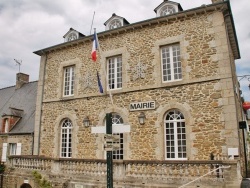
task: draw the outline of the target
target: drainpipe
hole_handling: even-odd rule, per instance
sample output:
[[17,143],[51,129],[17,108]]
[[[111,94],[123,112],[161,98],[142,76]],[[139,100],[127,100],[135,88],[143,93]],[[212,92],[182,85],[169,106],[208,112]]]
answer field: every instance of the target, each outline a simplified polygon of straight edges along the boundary
[[44,95],[44,91],[45,75],[46,69],[47,59],[47,55],[43,50],[42,52],[44,56],[45,54],[45,60],[44,64],[43,77],[42,89],[41,98],[40,114],[39,127],[38,137],[38,141],[37,150],[38,148],[37,154],[40,155],[40,140],[41,128],[42,116],[43,112],[42,107]]
[[[240,137],[240,132],[239,123],[240,123],[238,115],[240,111],[242,121],[244,121],[244,115],[242,111],[242,109],[239,109],[237,103],[241,103],[242,102],[237,100],[237,96],[234,90],[234,98],[236,110],[236,119],[238,123],[237,122],[237,126],[239,141],[239,147],[240,151],[242,150],[241,146]],[[246,171],[244,175],[246,179],[248,175],[247,168],[247,158],[245,142],[245,136],[244,129],[242,129],[243,144],[244,164],[243,164]],[[225,15],[223,15],[224,17],[224,22],[226,17],[230,17],[233,25],[233,28],[235,28],[234,25],[233,16],[232,18],[232,13],[231,9],[230,0],[228,0],[227,4],[228,4],[229,9],[229,13]],[[233,70],[235,70],[235,78],[232,74],[232,83],[234,84],[233,86],[235,89],[235,84],[237,83],[233,82],[237,80],[237,76],[235,66],[234,68],[230,60],[230,64],[231,73],[233,74]],[[225,26],[226,32],[228,44],[230,44],[228,31],[226,23]],[[237,46],[238,44],[237,38],[236,37]],[[228,46],[228,50],[230,53],[230,50]],[[236,35],[235,31],[234,29],[234,34]],[[230,55],[229,54],[229,59],[230,59]]]
[[32,138],[32,142],[31,151],[31,155],[33,155],[34,151],[34,132],[31,133]]

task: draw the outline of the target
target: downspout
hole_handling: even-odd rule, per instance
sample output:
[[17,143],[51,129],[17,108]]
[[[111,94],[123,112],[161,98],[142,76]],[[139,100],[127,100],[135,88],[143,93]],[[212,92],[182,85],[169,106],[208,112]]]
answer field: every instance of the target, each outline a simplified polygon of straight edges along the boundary
[[34,132],[31,133],[32,140],[31,153],[32,156],[34,153]]
[[[240,151],[242,150],[241,146],[240,137],[239,120],[239,116],[238,118],[239,110],[242,119],[244,122],[243,114],[242,110],[238,108],[238,103],[241,104],[241,100],[240,98],[238,102],[237,95],[235,93],[235,87],[236,83],[235,82],[237,79],[236,67],[233,68],[233,64],[232,66],[230,55],[229,54],[230,66],[230,67],[232,75],[232,80],[234,91],[234,100],[236,109],[236,113],[237,129],[239,139],[239,147]],[[244,163],[246,164],[243,164],[246,171],[245,177],[246,176],[247,178],[247,158],[246,153],[245,142],[244,129],[242,129],[243,138],[243,145]],[[228,1],[229,10],[228,14],[224,15],[224,21],[226,17],[231,17],[232,22],[233,22],[232,13],[230,3],[230,1]],[[226,31],[227,39],[228,44],[231,45],[229,39],[228,31],[228,27],[225,22]],[[230,49],[228,46],[228,50],[230,53]],[[233,74],[233,70],[235,70],[235,74]],[[234,35],[236,36],[235,30],[234,31]],[[233,23],[233,27],[235,28],[234,25]],[[238,46],[238,41],[237,44]]]
[[44,90],[45,76],[46,70],[47,58],[47,54],[43,52],[45,51],[40,51],[44,54],[42,55],[45,55],[44,67],[43,74],[42,91],[41,96],[41,101],[40,112],[39,127],[38,137],[37,150],[38,148],[37,154],[40,155],[40,142],[41,128],[42,116],[43,112],[42,108],[44,95]]

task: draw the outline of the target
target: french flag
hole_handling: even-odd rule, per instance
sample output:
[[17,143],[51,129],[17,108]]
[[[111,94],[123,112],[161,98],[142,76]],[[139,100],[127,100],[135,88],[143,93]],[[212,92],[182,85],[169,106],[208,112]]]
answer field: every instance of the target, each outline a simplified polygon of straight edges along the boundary
[[92,49],[91,56],[93,61],[95,62],[97,59],[97,54],[98,44],[98,40],[97,35],[95,30],[94,32],[94,36]]

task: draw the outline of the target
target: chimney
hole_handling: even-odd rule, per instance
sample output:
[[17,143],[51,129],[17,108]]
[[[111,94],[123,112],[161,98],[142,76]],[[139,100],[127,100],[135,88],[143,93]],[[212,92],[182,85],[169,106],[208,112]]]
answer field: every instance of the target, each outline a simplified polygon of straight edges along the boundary
[[16,78],[16,89],[17,89],[21,88],[24,84],[29,82],[29,75],[22,73],[18,72],[20,73],[17,73]]
[[213,4],[223,2],[225,0],[212,0],[212,2]]

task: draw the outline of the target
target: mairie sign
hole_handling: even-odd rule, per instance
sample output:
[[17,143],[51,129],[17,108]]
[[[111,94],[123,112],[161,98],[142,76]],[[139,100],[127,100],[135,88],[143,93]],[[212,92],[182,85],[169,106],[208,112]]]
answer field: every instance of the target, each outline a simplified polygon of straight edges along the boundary
[[131,111],[144,110],[153,109],[157,108],[155,106],[155,101],[148,101],[146,102],[140,102],[134,103],[130,103],[129,110]]

